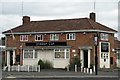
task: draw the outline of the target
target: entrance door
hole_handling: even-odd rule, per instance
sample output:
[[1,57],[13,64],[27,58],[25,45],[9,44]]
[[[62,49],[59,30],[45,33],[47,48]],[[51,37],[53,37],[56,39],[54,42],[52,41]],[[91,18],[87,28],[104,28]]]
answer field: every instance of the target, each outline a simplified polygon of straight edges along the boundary
[[13,51],[10,51],[10,64],[12,67],[13,63]]
[[87,68],[88,68],[88,50],[83,50],[84,58],[84,67]]

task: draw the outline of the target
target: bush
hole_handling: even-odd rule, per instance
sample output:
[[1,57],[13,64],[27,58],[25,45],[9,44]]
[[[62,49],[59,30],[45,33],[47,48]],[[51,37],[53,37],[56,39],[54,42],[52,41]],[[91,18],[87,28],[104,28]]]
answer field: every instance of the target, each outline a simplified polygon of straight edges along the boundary
[[53,67],[52,63],[51,62],[46,60],[45,62],[44,60],[44,69],[52,69]]
[[41,69],[49,69],[53,68],[53,66],[51,62],[47,60],[43,61],[41,59],[38,61],[38,65],[42,66],[41,67]]
[[74,70],[76,64],[78,66],[76,67],[81,67],[81,62],[79,58],[77,57],[76,56],[71,64],[70,62],[69,68],[72,70]]
[[90,64],[90,69],[93,69],[94,68],[94,64]]

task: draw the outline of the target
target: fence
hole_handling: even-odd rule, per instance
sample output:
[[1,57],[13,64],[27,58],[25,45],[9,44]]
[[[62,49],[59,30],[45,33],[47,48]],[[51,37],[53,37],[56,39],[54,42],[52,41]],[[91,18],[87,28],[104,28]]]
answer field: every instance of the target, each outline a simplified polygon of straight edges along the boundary
[[[11,66],[9,65],[10,66],[5,66],[3,70],[4,71],[13,71],[22,72],[20,71],[29,72],[40,72],[41,70],[40,65],[32,66],[33,65],[28,65],[24,66],[16,65]],[[93,74],[94,71],[95,73],[95,67],[94,65],[93,69],[81,67],[80,72],[86,73],[89,74]],[[74,71],[77,72],[78,72],[78,69],[76,64],[75,67]],[[70,67],[67,67],[67,71],[70,71],[69,68]]]
[[5,70],[10,71],[18,71],[18,72],[22,71],[31,72],[29,71],[33,72],[35,71],[36,72],[40,72],[40,65],[34,66],[28,65],[24,66],[16,65],[10,66],[10,65],[6,67],[4,67],[3,71],[7,71]]

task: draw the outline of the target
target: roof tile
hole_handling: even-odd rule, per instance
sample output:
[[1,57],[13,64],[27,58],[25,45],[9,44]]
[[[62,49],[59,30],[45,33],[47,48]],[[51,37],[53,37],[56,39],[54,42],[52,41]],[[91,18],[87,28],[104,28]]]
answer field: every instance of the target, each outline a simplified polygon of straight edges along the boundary
[[[29,24],[25,25],[21,25],[12,29],[13,34],[14,33],[17,32],[17,33],[21,32],[19,33],[24,32],[40,32],[55,31],[62,31],[77,30],[86,30],[93,29],[107,31],[117,32],[117,31],[112,29],[97,22],[95,22],[92,20],[88,18],[79,18],[75,19],[67,19],[53,20],[38,21],[31,21]],[[11,31],[9,30],[4,32],[2,33],[10,33]]]

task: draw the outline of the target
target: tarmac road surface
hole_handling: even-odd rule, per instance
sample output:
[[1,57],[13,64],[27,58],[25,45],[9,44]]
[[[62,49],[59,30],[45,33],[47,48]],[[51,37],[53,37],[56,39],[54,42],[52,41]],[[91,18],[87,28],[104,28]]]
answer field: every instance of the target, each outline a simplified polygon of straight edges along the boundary
[[120,79],[117,78],[119,77],[109,77],[111,78],[105,77],[95,77],[97,78],[93,77],[77,77],[71,78],[73,77],[69,78],[70,77],[66,78],[26,78],[28,79],[22,78],[16,78],[18,79],[12,78],[5,78],[1,80],[120,80]]

